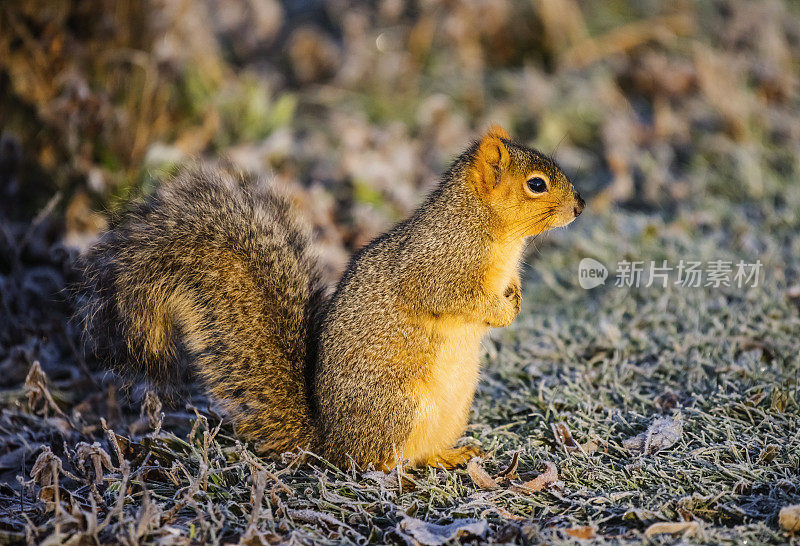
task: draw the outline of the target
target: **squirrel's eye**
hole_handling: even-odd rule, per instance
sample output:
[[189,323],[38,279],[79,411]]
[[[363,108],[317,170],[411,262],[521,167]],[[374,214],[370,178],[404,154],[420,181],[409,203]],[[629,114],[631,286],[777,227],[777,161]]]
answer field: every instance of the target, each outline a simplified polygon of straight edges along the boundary
[[535,176],[527,180],[527,186],[529,190],[533,193],[542,193],[547,191],[547,186],[546,181],[541,176]]

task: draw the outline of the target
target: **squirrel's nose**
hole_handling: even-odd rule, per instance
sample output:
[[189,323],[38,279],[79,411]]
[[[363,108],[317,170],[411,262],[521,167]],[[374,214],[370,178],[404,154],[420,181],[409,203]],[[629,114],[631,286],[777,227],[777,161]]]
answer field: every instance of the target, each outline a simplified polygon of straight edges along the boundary
[[577,202],[577,204],[574,208],[574,213],[575,217],[579,216],[582,212],[585,206],[585,202],[577,191],[573,191],[573,195]]

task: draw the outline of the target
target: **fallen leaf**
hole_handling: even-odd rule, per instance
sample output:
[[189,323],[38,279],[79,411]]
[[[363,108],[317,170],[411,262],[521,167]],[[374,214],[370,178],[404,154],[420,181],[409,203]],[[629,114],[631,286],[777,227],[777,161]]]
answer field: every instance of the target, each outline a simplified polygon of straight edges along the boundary
[[654,400],[654,404],[659,411],[664,412],[674,409],[677,405],[678,399],[678,394],[672,391],[667,391],[657,396]]
[[624,448],[630,451],[641,451],[643,447],[646,437],[646,433],[642,433],[638,435],[624,440],[623,440],[622,444]]
[[[45,512],[51,512],[56,509],[56,485],[49,485],[41,488],[38,495],[38,499],[45,504]],[[60,508],[65,509],[70,506],[73,506],[77,504],[77,500],[70,491],[61,486],[58,486],[58,495]]]
[[657,419],[648,427],[647,431],[636,436],[623,441],[623,447],[631,451],[637,451],[649,455],[670,447],[676,443],[680,438],[683,426],[679,413],[677,418],[665,417]]
[[500,486],[483,468],[480,463],[480,459],[476,457],[470,460],[467,465],[467,471],[470,477],[475,484],[477,486],[481,489],[490,490],[498,489]]
[[787,392],[780,389],[776,387],[772,393],[770,404],[770,410],[776,410],[781,413],[785,411],[788,404],[788,396]]
[[795,532],[800,532],[800,505],[791,505],[781,508],[779,514],[779,525],[783,530],[794,533]]
[[551,428],[554,434],[557,443],[561,446],[568,452],[573,452],[577,451],[585,454],[583,447],[578,444],[574,439],[568,426],[563,423],[559,422],[557,423],[552,423]]
[[767,444],[761,451],[758,458],[759,462],[768,463],[775,459],[780,451],[780,446],[773,444]]
[[324,523],[333,528],[341,527],[352,530],[350,526],[329,514],[309,509],[289,509],[285,512],[291,519],[300,521],[305,523],[314,524]]
[[655,512],[645,509],[635,508],[627,511],[623,514],[622,519],[625,520],[637,521],[645,522],[657,518],[658,516]]
[[564,529],[564,531],[568,536],[573,537],[579,539],[592,539],[596,538],[595,528],[591,526],[581,526],[572,528]]
[[363,478],[374,481],[380,486],[390,490],[395,490],[399,488],[399,483],[396,469],[391,470],[393,471],[387,472],[378,470],[365,472],[362,476]]
[[738,344],[740,352],[747,352],[755,350],[759,350],[770,359],[775,358],[776,350],[772,344],[768,341],[756,339],[746,336],[733,336],[729,339],[733,342]]
[[427,546],[435,546],[443,544],[457,538],[467,536],[483,537],[488,529],[487,520],[458,519],[447,525],[440,525],[409,517],[405,517],[398,525],[397,531],[402,535],[409,536],[416,541]]
[[685,522],[661,522],[650,525],[645,531],[645,536],[650,537],[661,534],[676,534],[681,533],[690,535],[695,533],[699,528],[697,521],[687,521]]
[[498,478],[510,478],[515,475],[518,467],[519,456],[522,451],[518,450],[513,453],[511,462],[509,464],[505,469],[498,473]]
[[504,518],[516,521],[524,521],[528,519],[528,518],[516,515],[512,513],[498,505],[495,504],[494,507],[495,511]]
[[600,446],[597,440],[593,439],[582,445],[583,451],[588,455],[594,453]]
[[761,391],[747,398],[745,404],[750,407],[757,407],[760,402],[767,396],[767,392]]
[[512,489],[518,492],[534,492],[543,490],[544,488],[558,480],[558,471],[557,466],[553,463],[546,460],[543,464],[548,468],[542,474],[531,480],[519,485],[513,486]]

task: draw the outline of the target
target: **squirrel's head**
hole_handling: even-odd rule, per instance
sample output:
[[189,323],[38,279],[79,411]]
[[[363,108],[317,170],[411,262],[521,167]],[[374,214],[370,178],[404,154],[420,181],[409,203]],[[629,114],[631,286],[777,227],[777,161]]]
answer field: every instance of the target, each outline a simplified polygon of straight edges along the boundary
[[552,159],[541,153],[511,140],[509,134],[501,127],[496,125],[491,127],[478,144],[470,167],[469,176],[481,198],[493,212],[504,235],[521,238],[538,234],[553,228],[569,225],[582,211],[585,203],[564,173]]

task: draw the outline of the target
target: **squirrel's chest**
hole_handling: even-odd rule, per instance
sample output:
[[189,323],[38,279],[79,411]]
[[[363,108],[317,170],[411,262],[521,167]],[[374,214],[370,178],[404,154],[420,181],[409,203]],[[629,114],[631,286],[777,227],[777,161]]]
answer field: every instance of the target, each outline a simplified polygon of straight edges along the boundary
[[479,356],[480,342],[487,329],[484,325],[453,322],[432,325],[437,342],[432,349],[433,361],[428,368],[428,372],[416,382],[412,392],[418,407],[409,437],[403,447],[403,456],[414,461],[423,460],[452,445],[463,432],[468,420],[469,411],[479,376]]

